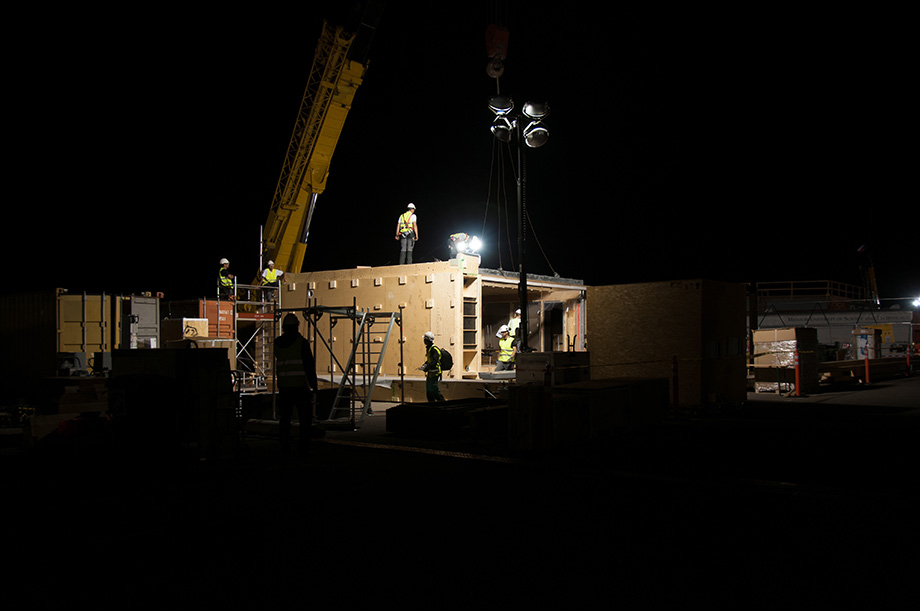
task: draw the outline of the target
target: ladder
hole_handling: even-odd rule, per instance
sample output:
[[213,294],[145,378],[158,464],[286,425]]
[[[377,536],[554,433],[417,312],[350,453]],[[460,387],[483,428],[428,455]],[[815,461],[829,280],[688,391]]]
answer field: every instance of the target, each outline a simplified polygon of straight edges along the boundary
[[352,310],[356,327],[351,353],[343,371],[329,417],[330,421],[347,419],[352,422],[363,421],[364,417],[372,413],[371,405],[373,390],[377,382],[388,343],[395,326],[400,325],[399,315],[394,312],[380,313]]

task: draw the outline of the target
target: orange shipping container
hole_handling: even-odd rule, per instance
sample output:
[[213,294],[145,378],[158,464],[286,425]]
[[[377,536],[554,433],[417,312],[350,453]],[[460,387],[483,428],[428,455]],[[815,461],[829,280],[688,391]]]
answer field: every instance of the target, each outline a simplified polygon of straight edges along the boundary
[[208,338],[235,338],[234,306],[231,302],[206,299],[198,300],[169,302],[164,309],[168,318],[202,318],[208,320]]

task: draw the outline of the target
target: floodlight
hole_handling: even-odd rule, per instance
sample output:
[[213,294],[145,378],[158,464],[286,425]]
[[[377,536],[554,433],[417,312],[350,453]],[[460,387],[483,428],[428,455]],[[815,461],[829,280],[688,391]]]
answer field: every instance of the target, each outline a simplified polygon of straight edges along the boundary
[[510,97],[501,95],[494,95],[489,100],[489,107],[495,114],[500,116],[508,114],[514,107],[513,101]]
[[491,127],[491,131],[495,137],[504,142],[510,142],[512,135],[512,125],[509,119],[503,114],[499,114],[495,119]]
[[530,123],[524,130],[523,137],[527,146],[531,148],[537,148],[543,145],[547,142],[549,135],[548,129],[538,120],[537,120]]
[[543,119],[550,115],[550,108],[548,103],[540,103],[526,102],[522,110],[523,114],[529,118],[534,119]]
[[481,242],[479,238],[465,233],[456,233],[451,236],[450,246],[453,252],[471,254],[476,255],[481,246]]

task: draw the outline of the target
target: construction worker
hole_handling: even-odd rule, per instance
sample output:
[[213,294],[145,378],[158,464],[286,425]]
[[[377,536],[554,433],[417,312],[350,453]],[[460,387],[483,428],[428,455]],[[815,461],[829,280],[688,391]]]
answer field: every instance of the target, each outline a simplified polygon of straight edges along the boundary
[[279,286],[279,283],[283,281],[283,270],[275,269],[275,265],[273,261],[269,260],[267,266],[262,273],[261,286]]
[[510,334],[510,328],[506,325],[502,325],[498,331],[500,354],[499,352],[498,362],[495,371],[509,371],[514,369],[514,359],[517,351],[517,347],[513,339]]
[[300,426],[299,439],[299,449],[302,457],[309,455],[315,395],[318,385],[315,362],[308,339],[299,333],[299,320],[294,314],[288,313],[282,321],[282,335],[274,340],[275,372],[278,392],[279,432],[282,454],[285,458],[289,457],[291,448],[292,417],[296,407]]
[[434,343],[434,334],[430,331],[425,333],[423,337],[426,348],[426,363],[419,368],[426,372],[426,394],[428,402],[445,401],[438,384],[440,378],[442,373],[441,364],[441,351]]
[[233,275],[229,270],[229,260],[223,257],[220,261],[218,289],[219,298],[223,298],[231,300],[235,299],[233,292]]
[[400,265],[413,262],[413,257],[412,255],[415,243],[419,238],[417,219],[415,212],[416,207],[413,203],[409,203],[405,212],[399,216],[397,224],[396,240],[400,242]]
[[521,315],[521,310],[517,309],[509,322],[509,333],[513,340],[516,346],[520,344],[520,339],[519,335],[520,331]]
[[464,245],[470,240],[470,236],[465,233],[455,233],[450,236],[448,245],[449,247],[449,255],[451,259],[456,258],[458,253],[464,251]]

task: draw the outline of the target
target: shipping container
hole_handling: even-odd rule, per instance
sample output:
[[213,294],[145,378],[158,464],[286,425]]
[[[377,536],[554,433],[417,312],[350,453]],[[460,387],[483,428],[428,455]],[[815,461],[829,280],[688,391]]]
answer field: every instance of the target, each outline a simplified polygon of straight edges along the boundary
[[61,288],[0,296],[0,365],[5,387],[22,388],[44,378],[62,375],[99,374],[108,368],[108,354],[120,348],[156,347],[159,341],[159,299],[154,297],[122,296],[107,294],[70,294]]
[[192,319],[206,319],[208,328],[208,338],[235,338],[234,304],[228,301],[221,301],[210,299],[193,300],[173,301],[165,303],[163,315],[171,319],[179,319],[183,318]]

